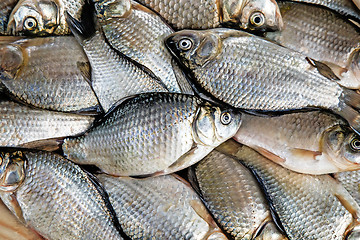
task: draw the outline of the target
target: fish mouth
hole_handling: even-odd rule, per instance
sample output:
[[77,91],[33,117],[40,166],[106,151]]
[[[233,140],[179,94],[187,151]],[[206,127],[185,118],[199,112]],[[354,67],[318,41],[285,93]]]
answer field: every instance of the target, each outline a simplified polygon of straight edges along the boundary
[[175,41],[174,40],[174,35],[169,35],[169,36],[165,38],[164,43],[165,41],[165,45],[170,52],[175,56],[178,57],[179,50],[177,46],[177,42]]

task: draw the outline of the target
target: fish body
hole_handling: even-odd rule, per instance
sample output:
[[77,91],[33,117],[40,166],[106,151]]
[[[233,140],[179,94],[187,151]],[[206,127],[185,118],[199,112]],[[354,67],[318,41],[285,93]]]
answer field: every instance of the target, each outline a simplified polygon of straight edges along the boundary
[[339,181],[350,194],[355,200],[359,205],[360,203],[360,180],[359,182],[360,176],[360,171],[348,171],[346,172],[342,172],[334,174],[335,178]]
[[218,227],[206,209],[199,197],[189,184],[175,175],[170,175],[141,179],[134,179],[126,177],[114,177],[104,174],[98,176],[99,181],[101,182],[108,193],[111,202],[124,231],[131,239],[205,239],[227,239]]
[[[85,54],[81,47],[72,36],[62,36],[60,37],[32,38],[16,40],[12,42],[7,42],[8,37],[1,37],[5,39],[0,41],[0,79],[6,90],[11,96],[30,105],[40,108],[59,111],[72,112],[91,110],[98,110],[98,102],[94,93],[88,83],[87,75],[90,76],[90,66]],[[1,45],[1,41],[6,42]]]
[[78,164],[92,164],[109,174],[120,176],[127,176],[157,174],[165,174],[183,169],[199,161],[221,143],[232,137],[238,129],[241,123],[240,113],[236,113],[232,109],[216,107],[211,105],[194,96],[171,93],[150,93],[139,95],[129,99],[118,106],[104,118],[102,122],[90,130],[83,136],[65,139],[62,148],[67,157]]
[[121,239],[119,227],[116,223],[117,219],[112,215],[109,205],[104,196],[88,175],[78,166],[56,154],[48,152],[35,152],[28,150],[20,150],[8,148],[1,148],[1,155],[2,162],[1,167],[1,198],[10,210],[22,221],[48,239]]
[[11,12],[15,6],[17,4],[18,0],[2,0],[0,3],[0,35],[6,35],[6,31],[7,25]]

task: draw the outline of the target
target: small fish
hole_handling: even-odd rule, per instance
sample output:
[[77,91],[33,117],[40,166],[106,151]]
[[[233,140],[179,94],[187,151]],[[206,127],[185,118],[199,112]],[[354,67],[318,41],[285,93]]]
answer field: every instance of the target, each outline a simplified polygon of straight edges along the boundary
[[273,235],[273,240],[287,239],[275,226],[275,233],[270,225],[274,225],[271,215],[270,208],[264,195],[255,177],[251,172],[237,160],[224,154],[214,150],[189,171],[189,178],[194,188],[199,190],[206,206],[223,229],[236,240],[245,239],[258,239],[259,234],[265,236],[271,232]]
[[142,4],[154,10],[160,15],[171,25],[178,30],[187,28],[192,29],[205,29],[218,27],[222,24],[245,29],[256,30],[276,30],[281,29],[283,25],[279,9],[275,0],[198,0],[183,1],[173,0],[137,0]]
[[247,110],[267,112],[272,111],[285,111],[314,108],[321,108],[328,109],[344,117],[356,131],[360,133],[360,114],[358,110],[360,106],[360,95],[354,91],[342,87],[337,82],[322,75],[311,63],[311,59],[295,51],[285,48],[261,38],[242,31],[221,28],[208,30],[185,30],[174,33],[167,38],[166,45],[175,57],[185,65],[193,74],[193,82],[199,87],[216,98],[234,107]]
[[115,177],[103,174],[97,176],[99,180],[103,185],[109,196],[110,201],[113,206],[124,232],[132,239],[190,239],[194,240],[223,239],[227,239],[225,235],[220,230],[196,193],[186,181],[175,175],[170,175],[141,179],[134,179],[127,177]]
[[11,12],[15,6],[17,4],[18,0],[3,0],[1,1],[0,2],[0,35],[6,35],[6,30],[10,14],[11,14]]
[[220,144],[233,136],[241,125],[241,114],[227,108],[217,107],[194,96],[171,93],[148,93],[138,95],[125,101],[108,114],[99,124],[82,136],[73,138],[66,138],[62,146],[65,155],[71,160],[79,164],[93,164],[106,173],[119,176],[157,175],[171,173],[185,168],[199,161]]
[[80,18],[83,4],[84,5],[85,0],[19,0],[19,1],[11,13],[7,27],[7,34],[12,35],[30,35],[43,36],[52,34],[53,35],[65,35],[70,33],[70,30],[66,22],[65,11],[77,18]]
[[5,87],[10,96],[35,107],[52,110],[68,112],[95,111],[100,111],[98,102],[94,93],[88,83],[90,74],[90,65],[82,48],[76,41],[74,37],[69,36],[38,38],[31,38],[27,39],[23,38],[13,41],[14,37],[9,37],[5,36],[0,38],[0,81]]
[[282,167],[265,158],[252,149],[245,146],[241,146],[233,141],[229,141],[216,149],[216,150],[235,157],[242,163],[253,171],[262,186],[271,206],[274,216],[277,216],[279,223],[286,232],[289,239],[298,239],[307,240],[322,239],[343,240],[350,236],[358,235],[360,209],[358,205],[342,185],[329,175],[321,175],[317,176],[297,173]]
[[105,194],[95,182],[80,167],[65,159],[61,156],[53,153],[11,148],[0,148],[0,155],[1,162],[0,169],[0,196],[2,200],[18,219],[34,229],[44,237],[50,239],[122,239],[120,227],[109,202]]

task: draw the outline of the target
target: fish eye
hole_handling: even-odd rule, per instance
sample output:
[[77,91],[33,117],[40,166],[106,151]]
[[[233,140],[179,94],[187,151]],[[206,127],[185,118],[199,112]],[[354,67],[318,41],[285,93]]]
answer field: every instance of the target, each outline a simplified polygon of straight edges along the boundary
[[25,29],[29,31],[30,31],[34,30],[37,26],[37,22],[35,18],[31,17],[29,17],[25,19],[24,24],[23,24]]
[[193,43],[190,39],[184,38],[186,39],[181,39],[178,44],[178,47],[182,50],[188,50],[192,47]]
[[360,151],[360,140],[356,138],[355,138],[351,140],[350,144],[350,148],[354,151]]
[[260,12],[256,12],[252,14],[250,18],[250,22],[253,26],[258,27],[263,26],[265,22],[265,18],[264,14],[263,14]]
[[221,123],[225,125],[229,125],[227,124],[231,123],[232,119],[232,117],[230,113],[228,112],[223,112],[220,117]]

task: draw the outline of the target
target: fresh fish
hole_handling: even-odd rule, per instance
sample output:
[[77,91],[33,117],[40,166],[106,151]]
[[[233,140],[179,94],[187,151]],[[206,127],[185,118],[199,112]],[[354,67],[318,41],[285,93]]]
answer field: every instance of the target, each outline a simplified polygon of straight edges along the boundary
[[65,11],[77,18],[80,18],[82,10],[85,0],[19,0],[19,1],[11,13],[7,27],[7,33],[11,35],[31,35],[42,36],[51,34],[56,35],[65,35],[70,33],[66,20]]
[[194,30],[185,30],[172,34],[167,38],[166,43],[170,51],[195,75],[193,80],[196,84],[216,98],[236,108],[259,111],[285,111],[308,108],[322,108],[329,109],[345,118],[353,128],[360,132],[360,115],[357,110],[360,106],[360,95],[353,91],[342,87],[332,80],[320,74],[311,64],[311,59],[295,51],[285,48],[256,36],[240,31],[222,28],[198,31]]
[[104,33],[109,43],[117,50],[131,59],[146,67],[159,79],[165,84],[167,89],[171,92],[181,93],[192,93],[192,90],[180,68],[173,59],[171,55],[166,48],[164,44],[165,37],[174,32],[159,16],[147,8],[132,0],[94,0],[98,17]]
[[55,37],[22,39],[11,42],[7,41],[8,37],[0,37],[5,39],[0,41],[0,80],[10,94],[15,98],[30,105],[41,108],[59,111],[71,112],[93,110],[98,110],[98,102],[94,93],[88,83],[90,74],[90,66],[85,54],[81,47],[72,36],[64,36],[60,37]]
[[[235,159],[227,156],[219,152],[214,150],[195,166],[190,172],[192,183],[196,189],[198,188],[206,206],[219,224],[225,231],[235,239],[257,239],[258,234],[266,235],[268,231],[274,223],[272,219],[269,206],[256,179],[250,171]],[[279,239],[288,239],[277,229],[277,237],[274,235],[271,239],[275,240]],[[269,228],[263,228],[268,225]]]
[[160,15],[171,25],[177,29],[183,29],[187,28],[192,29],[205,29],[219,27],[221,24],[253,30],[274,30],[281,29],[283,25],[280,12],[275,0],[198,0],[183,1],[173,0],[137,0],[142,4],[154,10]]
[[31,108],[20,104],[4,100],[6,101],[0,101],[0,127],[1,131],[0,146],[18,146],[22,144],[43,139],[64,137],[68,136],[77,135],[86,131],[91,125],[95,117],[78,115],[74,114],[57,112]]
[[22,221],[48,239],[122,239],[120,232],[121,231],[116,218],[113,214],[113,210],[110,205],[104,194],[89,176],[78,166],[56,154],[48,152],[36,152],[29,150],[20,150],[12,148],[1,148],[0,152],[1,162],[0,180],[1,184],[0,195],[3,201],[12,212]]
[[266,37],[282,45],[295,51],[298,51],[316,60],[326,64],[337,76],[341,81],[337,82],[346,88],[360,89],[360,32],[359,28],[341,16],[327,9],[312,5],[287,2],[278,2],[280,7],[284,22],[284,27],[282,31],[265,33]]
[[123,176],[158,174],[166,174],[183,169],[199,161],[220,144],[233,136],[241,125],[241,114],[228,108],[216,107],[194,96],[171,93],[149,93],[136,96],[125,101],[106,116],[100,124],[89,131],[83,136],[65,139],[62,148],[66,157],[79,164],[91,164],[95,165],[108,174]]
[[17,4],[18,0],[1,0],[0,3],[0,35],[4,35],[6,34],[6,30],[10,14],[11,14],[11,12],[15,6]]
[[334,174],[334,177],[339,181],[355,200],[359,205],[360,203],[360,171],[349,171],[347,172],[341,172]]
[[102,107],[106,112],[117,102],[133,95],[148,92],[167,92],[166,86],[160,81],[154,78],[126,58],[122,56],[109,45],[108,44],[103,33],[99,30],[91,29],[92,26],[84,26],[84,24],[88,24],[90,21],[79,22],[70,16],[68,18],[70,28],[80,44],[81,44],[89,60],[92,69],[91,84],[94,91]]
[[103,185],[109,196],[110,201],[114,208],[124,232],[132,239],[193,239],[191,240],[200,239],[227,239],[218,227],[196,193],[187,182],[175,175],[171,175],[161,176],[143,179],[134,179],[127,177],[115,177],[103,174],[98,176],[99,180]]
[[278,218],[289,239],[300,239],[304,240],[323,239],[342,240],[349,236],[353,236],[358,233],[360,207],[342,185],[329,175],[321,175],[317,176],[309,175],[293,172],[280,166],[265,158],[253,150],[245,146],[238,146],[233,140],[226,143],[228,144],[221,145],[218,150],[228,155],[234,156],[254,172],[262,186],[268,198],[274,213]]
[[358,7],[356,8],[360,9],[360,1],[358,0],[353,0],[353,3]]

